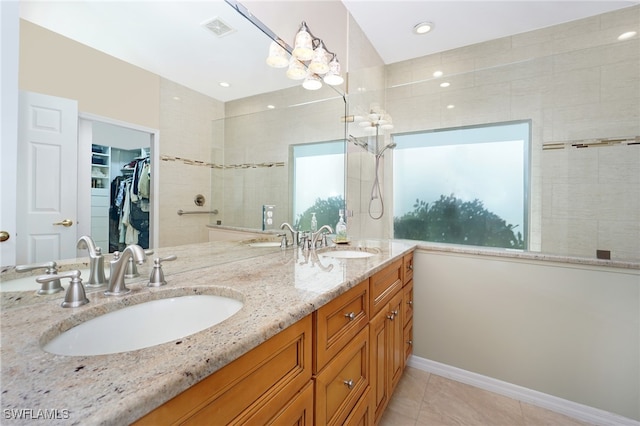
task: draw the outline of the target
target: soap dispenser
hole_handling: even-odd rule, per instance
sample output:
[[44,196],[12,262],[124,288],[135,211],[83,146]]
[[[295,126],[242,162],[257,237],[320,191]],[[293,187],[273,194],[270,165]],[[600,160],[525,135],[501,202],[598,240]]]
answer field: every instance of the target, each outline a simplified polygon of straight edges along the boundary
[[341,208],[339,211],[339,220],[336,226],[336,237],[335,242],[339,244],[348,242],[347,233],[347,226],[344,220],[344,212]]
[[314,211],[312,214],[310,229],[312,233],[315,233],[317,230],[317,223],[316,214]]

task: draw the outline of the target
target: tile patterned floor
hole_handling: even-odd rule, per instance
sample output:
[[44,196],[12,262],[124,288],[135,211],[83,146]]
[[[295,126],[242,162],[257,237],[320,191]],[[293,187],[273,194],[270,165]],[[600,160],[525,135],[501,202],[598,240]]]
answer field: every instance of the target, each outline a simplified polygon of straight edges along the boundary
[[436,426],[444,425],[501,426],[583,426],[587,424],[560,414],[468,385],[413,368],[407,367],[381,420],[380,426],[421,426],[425,425]]

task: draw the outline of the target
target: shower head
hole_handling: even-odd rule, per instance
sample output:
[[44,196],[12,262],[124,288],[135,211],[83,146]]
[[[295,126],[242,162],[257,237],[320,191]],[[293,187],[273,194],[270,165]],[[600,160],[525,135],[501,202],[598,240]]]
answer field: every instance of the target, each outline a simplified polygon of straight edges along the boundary
[[382,156],[384,152],[388,149],[394,149],[397,145],[397,143],[395,142],[393,142],[387,145],[376,155],[381,156]]
[[354,144],[365,150],[369,149],[368,148],[368,143],[365,141],[361,141],[357,138],[351,135],[348,135],[348,140]]

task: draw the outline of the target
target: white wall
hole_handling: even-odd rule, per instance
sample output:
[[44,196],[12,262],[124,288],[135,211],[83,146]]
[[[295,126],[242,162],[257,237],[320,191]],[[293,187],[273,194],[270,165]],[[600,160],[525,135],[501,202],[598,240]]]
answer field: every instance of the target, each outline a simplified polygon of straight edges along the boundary
[[640,271],[518,259],[418,250],[415,256],[414,291],[414,355],[630,418],[640,421]]

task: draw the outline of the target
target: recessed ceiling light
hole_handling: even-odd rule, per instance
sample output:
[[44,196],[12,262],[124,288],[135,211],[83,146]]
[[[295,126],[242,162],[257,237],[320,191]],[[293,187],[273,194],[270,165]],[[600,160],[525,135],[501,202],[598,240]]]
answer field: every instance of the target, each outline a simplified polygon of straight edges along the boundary
[[416,34],[420,35],[425,34],[429,32],[434,28],[434,24],[430,22],[423,22],[416,24],[413,28],[413,32]]
[[218,83],[222,87],[226,87],[224,88],[230,87],[230,84],[228,82],[222,81]]
[[440,84],[440,88],[441,87],[445,88],[450,86],[450,83],[448,82],[444,82]]
[[441,77],[443,74],[443,72],[438,70],[433,73],[433,77]]
[[181,99],[181,98],[177,96],[173,96],[173,100],[180,101]]
[[637,32],[635,31],[628,31],[618,36],[618,40],[622,41],[625,40],[629,39],[637,35]]
[[445,108],[450,109],[454,109],[455,107],[456,106],[452,104],[450,104]]
[[266,106],[268,107],[266,108],[271,109],[275,109],[275,106],[270,104]]

